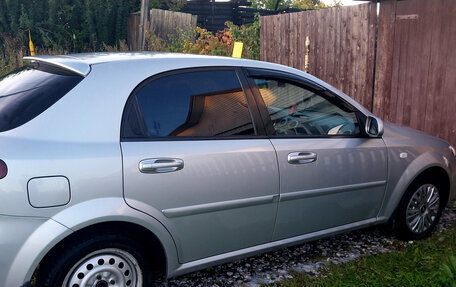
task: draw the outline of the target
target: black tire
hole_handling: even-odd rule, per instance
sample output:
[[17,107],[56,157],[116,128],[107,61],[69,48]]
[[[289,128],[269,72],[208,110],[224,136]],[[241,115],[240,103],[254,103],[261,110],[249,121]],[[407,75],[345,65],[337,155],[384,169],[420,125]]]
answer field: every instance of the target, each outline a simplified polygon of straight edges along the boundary
[[[429,175],[425,175],[416,179],[409,187],[404,194],[399,204],[394,221],[394,228],[397,234],[401,239],[408,240],[418,240],[430,236],[438,223],[445,205],[445,192],[438,180]],[[433,187],[435,193],[436,191],[438,198],[438,209],[435,204],[430,207],[431,204],[427,204],[425,198],[419,196],[425,194],[429,195]],[[422,219],[415,222],[414,218],[418,218],[419,217]],[[420,201],[421,197],[424,201]]]
[[[123,235],[111,234],[104,234],[102,235],[96,235],[87,239],[75,238],[66,241],[51,252],[51,254],[41,263],[36,276],[36,282],[35,286],[44,287],[85,287],[84,283],[81,285],[74,280],[88,280],[91,278],[97,282],[102,282],[99,285],[93,284],[89,286],[119,286],[134,287],[153,286],[153,270],[152,266],[147,258],[148,252],[135,241]],[[101,269],[110,271],[103,273]],[[111,275],[105,275],[110,272]]]

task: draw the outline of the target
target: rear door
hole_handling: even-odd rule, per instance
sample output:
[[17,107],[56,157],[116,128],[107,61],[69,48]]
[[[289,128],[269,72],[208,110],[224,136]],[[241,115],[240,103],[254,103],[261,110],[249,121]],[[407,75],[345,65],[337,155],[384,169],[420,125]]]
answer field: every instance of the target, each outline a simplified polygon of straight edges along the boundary
[[163,223],[175,240],[182,263],[269,242],[272,237],[279,188],[276,156],[272,145],[254,119],[259,116],[252,112],[258,109],[248,105],[254,102],[251,92],[244,93],[235,68],[212,68],[176,71],[152,77],[140,85],[132,94],[125,109],[122,131],[122,147],[124,171],[124,192],[126,203],[155,217]]
[[359,224],[374,222],[381,206],[385,189],[387,172],[387,159],[386,146],[381,138],[370,138],[365,135],[363,128],[365,119],[363,115],[343,99],[321,87],[295,75],[264,70],[250,69],[248,73],[273,145],[277,152],[280,176],[280,199],[274,240],[301,235],[355,223]]

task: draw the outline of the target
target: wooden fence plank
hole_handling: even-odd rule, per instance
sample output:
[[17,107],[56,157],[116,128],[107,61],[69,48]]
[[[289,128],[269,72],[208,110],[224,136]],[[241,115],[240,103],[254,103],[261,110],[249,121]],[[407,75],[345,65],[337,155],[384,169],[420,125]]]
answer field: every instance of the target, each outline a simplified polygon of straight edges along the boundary
[[396,12],[397,1],[386,1],[381,4],[379,16],[377,47],[375,76],[374,99],[374,103],[373,112],[381,118],[386,119],[389,117],[389,109],[391,101],[391,84],[392,78],[393,58]]

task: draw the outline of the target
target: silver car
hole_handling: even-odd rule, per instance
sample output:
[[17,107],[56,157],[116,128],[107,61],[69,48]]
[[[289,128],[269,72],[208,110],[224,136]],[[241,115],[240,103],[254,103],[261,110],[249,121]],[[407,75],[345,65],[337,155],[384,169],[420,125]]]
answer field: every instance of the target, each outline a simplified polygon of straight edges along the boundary
[[29,65],[0,79],[0,286],[9,287],[28,285],[77,287],[151,286],[155,276],[162,274],[168,278],[238,258],[376,224],[392,223],[399,235],[407,239],[421,239],[433,231],[445,206],[455,195],[456,152],[447,142],[411,129],[384,123],[342,92],[310,75],[295,69],[265,62],[219,57],[155,53],[124,53],[27,57]]

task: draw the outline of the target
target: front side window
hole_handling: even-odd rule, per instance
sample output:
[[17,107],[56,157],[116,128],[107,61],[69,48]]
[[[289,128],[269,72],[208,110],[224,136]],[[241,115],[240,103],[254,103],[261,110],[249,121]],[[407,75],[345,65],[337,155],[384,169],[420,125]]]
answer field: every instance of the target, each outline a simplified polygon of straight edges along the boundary
[[131,128],[130,132],[124,132],[125,137],[136,137],[145,136],[153,138],[172,137],[212,137],[235,136],[249,136],[255,133],[245,96],[234,70],[216,70],[214,71],[199,71],[180,73],[161,77],[146,84],[135,93],[130,102],[137,107],[129,110],[137,112],[138,116],[132,116],[132,112],[127,112],[127,123]]
[[318,94],[317,92],[303,86],[281,80],[255,78],[254,81],[268,110],[275,132],[277,136],[333,136],[337,135],[342,136],[355,136],[360,134],[359,126],[355,111],[339,102],[336,97],[331,97]]

